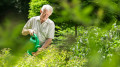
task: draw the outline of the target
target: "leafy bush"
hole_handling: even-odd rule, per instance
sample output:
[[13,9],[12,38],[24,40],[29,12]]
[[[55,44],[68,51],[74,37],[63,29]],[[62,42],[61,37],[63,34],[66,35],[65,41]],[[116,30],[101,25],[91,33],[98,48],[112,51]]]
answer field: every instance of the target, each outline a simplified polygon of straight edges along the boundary
[[48,1],[46,0],[31,0],[30,4],[29,2],[30,6],[29,4],[30,7],[29,14],[28,18],[32,18],[31,17],[40,15],[40,11],[41,7],[45,4],[48,4]]
[[[37,57],[31,56],[27,54],[26,54],[22,57],[18,57],[18,58],[15,62],[14,64],[9,63],[12,61],[8,60],[11,58],[11,59],[16,58],[12,56],[9,52],[10,49],[6,49],[6,48],[2,50],[2,54],[0,55],[1,57],[0,58],[1,66],[8,67],[6,66],[10,66],[23,67],[21,66],[30,67],[37,66],[44,67],[48,66],[49,67],[54,66],[52,67],[57,67],[64,66],[62,67],[66,66],[70,66],[73,62],[70,61],[72,61],[76,59],[78,58],[74,58],[69,61],[66,59],[68,58],[73,54],[71,52],[63,51],[65,50],[59,51],[59,49],[54,46],[52,46],[48,48],[40,52],[40,53]],[[79,60],[79,59],[75,61],[74,62],[76,63],[74,64],[71,65],[73,65],[77,64],[77,66],[84,64],[79,62],[78,62]],[[77,62],[79,63],[77,63],[75,62]],[[9,56],[9,59],[8,58]]]
[[[75,37],[76,41],[70,40],[75,36],[70,37],[66,37],[68,36],[72,34],[73,34],[74,28],[67,28],[67,29],[62,31],[62,29],[56,32],[61,34],[58,34],[58,40],[56,37],[55,39],[59,41],[56,41],[56,43],[57,46],[51,45],[52,46],[40,52],[41,53],[37,56],[36,57],[25,54],[21,57],[22,56],[17,57],[17,58],[9,53],[9,49],[6,49],[6,48],[2,50],[2,54],[0,54],[0,60],[1,66],[14,66],[19,67],[23,66],[30,67],[36,66],[45,67],[45,66],[52,67],[50,66],[57,67],[65,66],[70,67],[75,66],[77,67],[82,66],[80,67],[85,67],[89,66],[90,67],[94,67],[99,66],[106,67],[106,65],[111,67],[115,67],[120,66],[119,64],[120,56],[120,49],[119,35],[119,25],[115,25],[115,23],[112,27],[112,29],[108,31],[105,31],[100,28],[92,26],[92,27],[85,28],[83,27],[78,28],[79,34],[77,38],[76,39]],[[9,62],[14,61],[16,62],[11,63]],[[60,29],[59,26],[58,28]],[[69,42],[72,41],[74,42]],[[31,43],[26,43],[29,44]],[[55,44],[54,42],[53,44]]]
[[[57,40],[56,43],[56,44],[60,46],[59,47],[60,49],[64,49],[64,48],[71,52],[71,51],[73,52],[72,57],[77,57],[81,59],[83,59],[87,58],[88,62],[87,61],[87,65],[92,67],[95,66],[102,66],[100,65],[104,64],[108,65],[107,64],[111,65],[114,64],[117,66],[119,65],[117,61],[113,63],[111,63],[112,61],[113,62],[115,58],[114,57],[116,54],[117,56],[117,59],[120,55],[119,51],[120,47],[119,43],[120,38],[118,37],[120,37],[119,33],[120,33],[119,31],[120,27],[118,24],[117,26],[115,22],[112,26],[113,27],[109,30],[105,30],[98,27],[92,26],[86,28],[81,26],[81,27],[78,28],[78,37],[76,38],[72,35],[74,35],[74,29],[73,27],[65,29],[66,30],[62,30],[62,28],[57,27],[58,31],[56,32],[57,36],[55,39]],[[106,61],[107,61],[106,63],[102,63]],[[68,36],[71,35],[71,37]],[[76,61],[78,60],[73,60]],[[108,64],[110,63],[112,64]],[[73,39],[75,40],[72,40]],[[73,64],[74,66],[74,63]],[[97,64],[94,64],[95,63]]]

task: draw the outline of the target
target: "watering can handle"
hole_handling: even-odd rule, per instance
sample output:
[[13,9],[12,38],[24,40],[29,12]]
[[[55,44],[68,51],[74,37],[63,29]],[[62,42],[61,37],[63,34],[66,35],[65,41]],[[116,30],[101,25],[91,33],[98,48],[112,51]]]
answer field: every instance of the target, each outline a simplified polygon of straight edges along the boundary
[[30,37],[30,41],[34,43],[36,42],[36,39],[35,38],[37,37],[35,33],[32,34],[34,35]]

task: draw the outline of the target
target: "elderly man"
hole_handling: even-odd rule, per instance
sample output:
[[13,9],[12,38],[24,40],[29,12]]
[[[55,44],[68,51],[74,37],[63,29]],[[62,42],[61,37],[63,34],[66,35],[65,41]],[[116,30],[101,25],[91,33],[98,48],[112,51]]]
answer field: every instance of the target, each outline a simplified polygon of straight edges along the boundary
[[54,39],[55,26],[53,21],[49,19],[49,17],[52,13],[53,12],[53,8],[49,5],[43,5],[43,6],[40,11],[41,15],[40,13],[40,16],[37,16],[33,17],[30,19],[28,21],[23,28],[22,33],[22,35],[29,35],[27,34],[33,35],[34,32],[38,37],[40,42],[41,45],[42,43],[42,47],[37,49],[39,50],[36,52],[32,52],[33,55],[38,55],[40,51],[41,50],[49,46],[52,40],[53,39]]

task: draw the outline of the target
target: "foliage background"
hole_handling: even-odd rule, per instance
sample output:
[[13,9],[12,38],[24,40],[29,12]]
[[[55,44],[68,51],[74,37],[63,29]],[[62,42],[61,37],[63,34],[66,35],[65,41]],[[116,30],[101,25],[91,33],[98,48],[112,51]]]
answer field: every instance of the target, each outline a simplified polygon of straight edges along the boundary
[[[62,1],[56,0],[11,0],[13,1],[7,0],[5,0],[0,2],[0,9],[1,7],[0,16],[1,20],[0,21],[0,51],[1,49],[0,56],[0,66],[3,67],[14,67],[12,66],[21,67],[35,67],[33,66],[40,67],[75,67],[107,67],[105,66],[112,67],[120,67],[120,63],[119,65],[120,59],[120,30],[120,11],[119,7],[120,5],[120,1],[118,0],[89,0],[60,0]],[[53,13],[50,17],[55,23],[56,27],[55,36],[55,38],[52,43],[52,46],[40,52],[40,53],[37,57],[26,55],[26,51],[31,48],[32,43],[30,42],[29,41],[29,35],[25,37],[21,35],[22,28],[29,18],[40,15],[39,11],[42,5],[44,5],[45,4],[49,4],[54,7],[54,11]]]

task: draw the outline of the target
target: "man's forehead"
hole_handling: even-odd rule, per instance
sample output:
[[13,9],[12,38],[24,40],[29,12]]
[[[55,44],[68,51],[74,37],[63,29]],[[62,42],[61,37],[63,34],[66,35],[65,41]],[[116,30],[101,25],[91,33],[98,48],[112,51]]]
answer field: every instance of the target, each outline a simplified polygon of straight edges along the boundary
[[45,12],[49,10],[45,9],[43,11]]
[[52,11],[45,9],[44,8],[43,13],[50,12]]

